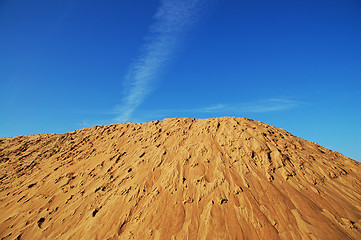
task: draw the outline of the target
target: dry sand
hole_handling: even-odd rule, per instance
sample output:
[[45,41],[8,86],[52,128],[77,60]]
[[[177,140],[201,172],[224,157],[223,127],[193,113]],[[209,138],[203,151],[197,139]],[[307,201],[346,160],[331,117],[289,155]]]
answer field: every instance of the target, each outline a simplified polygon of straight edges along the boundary
[[324,148],[315,143],[294,136],[286,131],[260,122],[242,118],[189,119],[177,118],[140,124],[132,123],[93,127],[59,135],[32,135],[0,139],[0,239],[361,239],[361,164],[336,152]]

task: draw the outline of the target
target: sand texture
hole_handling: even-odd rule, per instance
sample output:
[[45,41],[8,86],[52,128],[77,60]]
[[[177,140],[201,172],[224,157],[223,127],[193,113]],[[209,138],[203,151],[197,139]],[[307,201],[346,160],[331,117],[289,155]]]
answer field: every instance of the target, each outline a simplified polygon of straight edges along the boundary
[[0,139],[0,239],[305,239],[361,239],[361,163],[309,141],[296,137],[284,130],[260,122],[242,118],[224,118],[202,119],[175,118],[139,124],[129,123],[93,127],[58,135],[32,135]]

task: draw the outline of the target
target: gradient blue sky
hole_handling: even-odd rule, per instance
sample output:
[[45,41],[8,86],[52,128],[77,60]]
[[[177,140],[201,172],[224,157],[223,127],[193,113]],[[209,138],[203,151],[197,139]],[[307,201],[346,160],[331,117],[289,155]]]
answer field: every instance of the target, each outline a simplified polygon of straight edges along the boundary
[[161,1],[145,0],[106,1],[84,0],[1,0],[0,5],[0,137],[42,133],[62,133],[89,126],[129,121],[141,122],[174,117],[207,118],[221,116],[247,117],[283,128],[295,135],[315,142],[361,161],[361,2],[357,0],[254,0],[250,1],[236,0],[165,0]]

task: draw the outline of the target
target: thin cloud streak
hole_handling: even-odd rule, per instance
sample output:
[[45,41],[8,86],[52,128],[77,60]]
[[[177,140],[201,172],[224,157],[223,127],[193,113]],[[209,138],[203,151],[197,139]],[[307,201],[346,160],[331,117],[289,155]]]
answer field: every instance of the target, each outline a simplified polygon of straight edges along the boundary
[[[182,109],[166,109],[147,111],[141,111],[141,114],[137,117],[132,116],[132,122],[144,122],[151,121],[155,119],[161,119],[167,117],[213,117],[225,115],[230,116],[230,115],[237,116],[243,116],[247,114],[265,114],[280,111],[285,111],[297,108],[297,107],[308,106],[310,103],[299,101],[291,100],[287,98],[271,98],[269,99],[265,99],[252,102],[241,103],[225,104],[217,104],[198,108]],[[84,121],[78,124],[82,127],[88,127],[96,125],[112,124],[114,122],[106,120],[108,121]],[[107,112],[102,111],[98,112],[87,112],[87,114],[101,115],[116,114],[112,111]]]
[[187,34],[197,22],[203,14],[205,7],[205,0],[163,0],[154,17],[154,23],[150,28],[146,43],[141,49],[141,54],[130,67],[129,71],[125,78],[126,89],[126,93],[121,105],[116,108],[117,116],[115,122],[123,122],[128,121],[132,114],[153,90],[156,81],[167,66],[173,59],[177,50],[182,44]]
[[288,110],[296,107],[300,105],[300,102],[295,101],[287,99],[275,98],[263,100],[253,102],[236,104],[224,105],[226,104],[220,104],[213,107],[207,107],[195,110],[194,112],[209,113],[264,113],[278,111]]
[[223,104],[218,104],[199,108],[189,109],[173,109],[156,111],[160,114],[172,112],[170,113],[192,113],[197,114],[195,113],[214,114],[235,114],[258,113],[263,113],[279,111],[289,110],[297,107],[303,104],[302,102],[281,98],[273,98],[251,102],[245,103]]
[[247,104],[240,106],[240,108],[243,112],[254,113],[263,113],[277,111],[288,110],[296,107],[300,105],[301,103],[299,102],[287,99],[275,98],[271,98],[273,99],[269,99]]

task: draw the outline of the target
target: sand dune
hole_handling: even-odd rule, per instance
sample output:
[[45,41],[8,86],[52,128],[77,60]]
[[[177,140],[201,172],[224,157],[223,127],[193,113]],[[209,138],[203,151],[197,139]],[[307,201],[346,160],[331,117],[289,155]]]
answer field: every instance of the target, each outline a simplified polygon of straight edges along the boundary
[[260,122],[242,118],[191,119],[177,118],[140,124],[130,123],[93,127],[59,135],[32,135],[0,139],[0,239],[361,239],[361,164],[338,153],[292,135],[286,131]]

